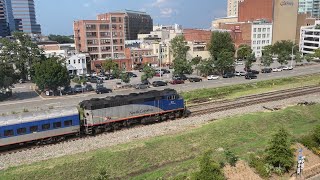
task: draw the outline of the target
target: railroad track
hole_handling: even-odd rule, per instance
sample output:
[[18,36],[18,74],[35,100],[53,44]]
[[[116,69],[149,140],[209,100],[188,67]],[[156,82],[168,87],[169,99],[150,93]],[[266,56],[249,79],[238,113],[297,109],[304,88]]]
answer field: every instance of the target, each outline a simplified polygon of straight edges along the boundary
[[[261,94],[253,95],[242,97],[232,100],[223,100],[203,103],[196,105],[191,106],[187,108],[191,111],[191,115],[188,117],[194,117],[202,115],[234,109],[240,108],[263,103],[268,102],[286,99],[320,92],[320,86],[305,86],[305,87],[275,91]],[[37,149],[44,147],[51,146],[64,143],[68,143],[74,141],[84,140],[85,139],[92,138],[92,136],[86,136],[84,137],[76,137],[67,139],[63,141],[51,144],[42,145],[36,146],[38,145],[33,145],[21,147],[18,149],[11,149],[6,151],[0,152],[0,157],[5,155],[10,154]],[[138,128],[143,125],[137,125],[130,128]],[[100,136],[104,134],[104,133],[96,135],[96,136]],[[124,128],[121,130],[125,130],[128,128]]]
[[217,101],[213,103],[206,103],[202,104],[198,107],[193,106],[189,109],[191,112],[191,117],[193,117],[206,114],[218,112],[245,107],[264,103],[269,102],[282,100],[294,97],[297,97],[320,92],[320,86],[307,86],[305,87],[297,88],[271,92],[244,97],[239,98],[234,100],[229,100]]

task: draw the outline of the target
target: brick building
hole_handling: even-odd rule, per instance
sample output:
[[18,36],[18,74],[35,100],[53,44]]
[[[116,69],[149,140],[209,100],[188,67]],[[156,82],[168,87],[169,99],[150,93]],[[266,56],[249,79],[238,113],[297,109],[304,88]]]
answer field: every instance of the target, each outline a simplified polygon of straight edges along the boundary
[[251,46],[252,23],[248,22],[240,22],[236,23],[222,23],[219,25],[219,29],[222,29],[229,30],[231,36],[235,44],[236,48],[240,45],[242,44],[246,44],[250,46]]
[[270,22],[272,22],[273,18],[273,1],[275,0],[247,0],[243,1],[240,1],[239,3],[238,22],[245,22],[252,21],[250,22],[260,19],[264,19]]
[[185,29],[183,30],[183,34],[184,36],[186,41],[195,42],[202,42],[209,43],[210,41],[212,32],[207,30],[191,29]]
[[158,63],[158,56],[154,54],[153,53],[153,49],[134,48],[126,48],[125,50],[125,54],[127,59],[131,59],[133,67],[139,67],[144,64],[151,64]]

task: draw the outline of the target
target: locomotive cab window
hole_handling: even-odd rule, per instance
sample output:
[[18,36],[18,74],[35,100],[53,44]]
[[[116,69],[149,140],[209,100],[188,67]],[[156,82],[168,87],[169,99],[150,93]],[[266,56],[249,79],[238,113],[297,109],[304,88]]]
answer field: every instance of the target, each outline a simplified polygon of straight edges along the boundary
[[172,96],[168,96],[167,99],[170,100],[175,100],[176,99],[176,95],[170,95]]
[[61,122],[55,122],[57,123],[53,123],[53,128],[56,129],[61,128]]
[[66,120],[68,121],[64,121],[64,126],[67,127],[72,126],[72,120]]
[[12,130],[5,130],[4,132],[4,136],[9,137],[14,136],[14,131]]
[[21,128],[17,129],[17,134],[20,135],[26,134],[26,128]]
[[38,131],[38,126],[31,126],[30,128],[30,132],[33,133]]
[[43,124],[42,126],[42,130],[46,130],[50,129],[50,124]]

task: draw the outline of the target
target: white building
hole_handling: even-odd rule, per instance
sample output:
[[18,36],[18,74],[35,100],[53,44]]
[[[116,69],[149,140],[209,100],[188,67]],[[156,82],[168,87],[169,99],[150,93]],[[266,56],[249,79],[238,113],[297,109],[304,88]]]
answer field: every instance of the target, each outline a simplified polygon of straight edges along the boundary
[[87,69],[86,54],[74,54],[66,58],[66,66],[69,72],[69,74],[78,75],[83,75],[87,73]]
[[253,22],[252,26],[251,41],[251,47],[257,58],[262,56],[262,51],[265,46],[272,45],[272,31],[273,33],[272,26],[273,28],[272,23],[269,23],[261,21],[255,21],[257,22]]
[[239,0],[228,0],[227,5],[227,16],[238,16],[238,4]]
[[300,50],[303,54],[314,54],[314,50],[320,48],[320,24],[318,21],[318,24],[313,26],[307,26],[301,27],[300,36],[300,42],[299,46]]

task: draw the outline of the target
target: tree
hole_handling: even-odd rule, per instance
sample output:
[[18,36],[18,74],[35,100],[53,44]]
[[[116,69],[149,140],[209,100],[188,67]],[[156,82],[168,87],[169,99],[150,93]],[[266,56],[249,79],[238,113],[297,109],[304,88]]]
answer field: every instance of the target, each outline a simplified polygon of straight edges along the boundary
[[256,57],[255,59],[255,54],[253,53],[249,54],[251,55],[247,55],[245,64],[245,68],[247,69],[251,69],[252,66],[254,61],[255,61]]
[[49,40],[53,41],[57,41],[59,44],[74,43],[74,40],[68,36],[54,35],[51,34],[48,36]]
[[143,70],[144,73],[141,77],[141,81],[147,80],[153,78],[155,74],[155,70],[151,67],[149,66],[145,66]]
[[207,59],[203,60],[200,62],[201,63],[197,65],[196,69],[199,70],[201,75],[204,76],[209,76],[207,75],[213,74],[213,73],[215,69],[214,62],[212,58]]
[[31,39],[28,35],[21,32],[15,32],[14,31],[13,36],[14,41],[4,38],[0,39],[0,43],[3,45],[0,52],[0,61],[14,64],[19,73],[21,79],[27,79],[28,75],[33,77],[34,73],[34,65],[44,59],[45,59],[45,57],[42,52],[35,43],[33,43]]
[[320,48],[316,50],[315,49],[314,57],[319,58],[320,58]]
[[220,165],[212,160],[211,157],[212,152],[210,151],[208,151],[201,157],[200,162],[200,171],[195,173],[193,176],[193,179],[196,180],[224,180],[227,178],[225,178],[220,166]]
[[311,62],[314,58],[314,55],[312,54],[306,54],[305,56],[304,54],[304,58],[307,62]]
[[298,47],[296,46],[295,45],[294,42],[287,40],[281,40],[283,41],[278,41],[272,46],[272,50],[273,54],[277,54],[278,55],[282,53],[286,54],[287,55],[293,54],[292,53],[292,47],[294,47],[295,46],[294,51],[294,55],[298,50]]
[[252,50],[250,46],[245,44],[241,44],[243,45],[240,45],[237,51],[237,58],[240,59],[246,59],[252,54]]
[[210,42],[209,47],[208,49],[210,53],[212,58],[215,60],[217,60],[219,56],[223,52],[229,52],[233,54],[234,56],[235,51],[235,47],[233,43],[233,41],[229,33],[227,32],[218,32],[216,31],[212,33]]
[[301,63],[303,61],[302,56],[300,52],[297,52],[295,55],[295,59],[296,63]]
[[120,79],[125,83],[130,83],[130,78],[129,74],[125,73],[121,73],[120,75]]
[[290,59],[290,56],[287,52],[283,51],[282,52],[281,51],[279,55],[278,53],[278,61],[281,65],[286,64],[288,63],[288,59]]
[[17,83],[17,76],[14,72],[13,66],[11,64],[3,62],[0,62],[0,90],[3,89],[11,87],[16,81]]
[[118,64],[111,59],[107,60],[106,61],[102,63],[102,67],[107,73],[108,71],[110,75],[112,69],[116,68],[118,65]]
[[294,154],[292,149],[291,148],[291,142],[289,133],[283,128],[281,128],[273,137],[270,142],[269,146],[266,150],[266,162],[273,166],[273,167],[281,169],[283,171],[287,171],[291,169],[293,167],[294,163]]
[[199,65],[202,60],[202,57],[200,56],[198,56],[196,57],[191,60],[192,64],[197,66],[198,65]]
[[262,56],[261,62],[264,67],[269,67],[273,62],[272,55],[270,54],[266,54]]
[[64,87],[70,85],[70,81],[67,68],[63,65],[62,66],[62,61],[58,60],[58,58],[50,58],[48,59],[40,62],[35,65],[35,70],[34,81],[41,91],[47,88],[51,90],[57,90],[58,87]]
[[118,65],[114,66],[112,68],[112,73],[111,74],[116,78],[120,78],[121,73],[122,75],[122,71],[118,66]]
[[229,71],[234,69],[234,54],[233,52],[223,51],[218,55],[217,61],[216,59],[214,62],[215,67],[220,73],[224,74],[226,72],[224,71]]
[[174,74],[191,74],[193,71],[192,66],[192,62],[188,62],[187,59],[187,53],[190,47],[186,46],[185,39],[183,35],[181,35],[172,39],[170,43],[171,43],[171,52],[172,50],[174,60],[173,61],[173,68],[175,69]]

